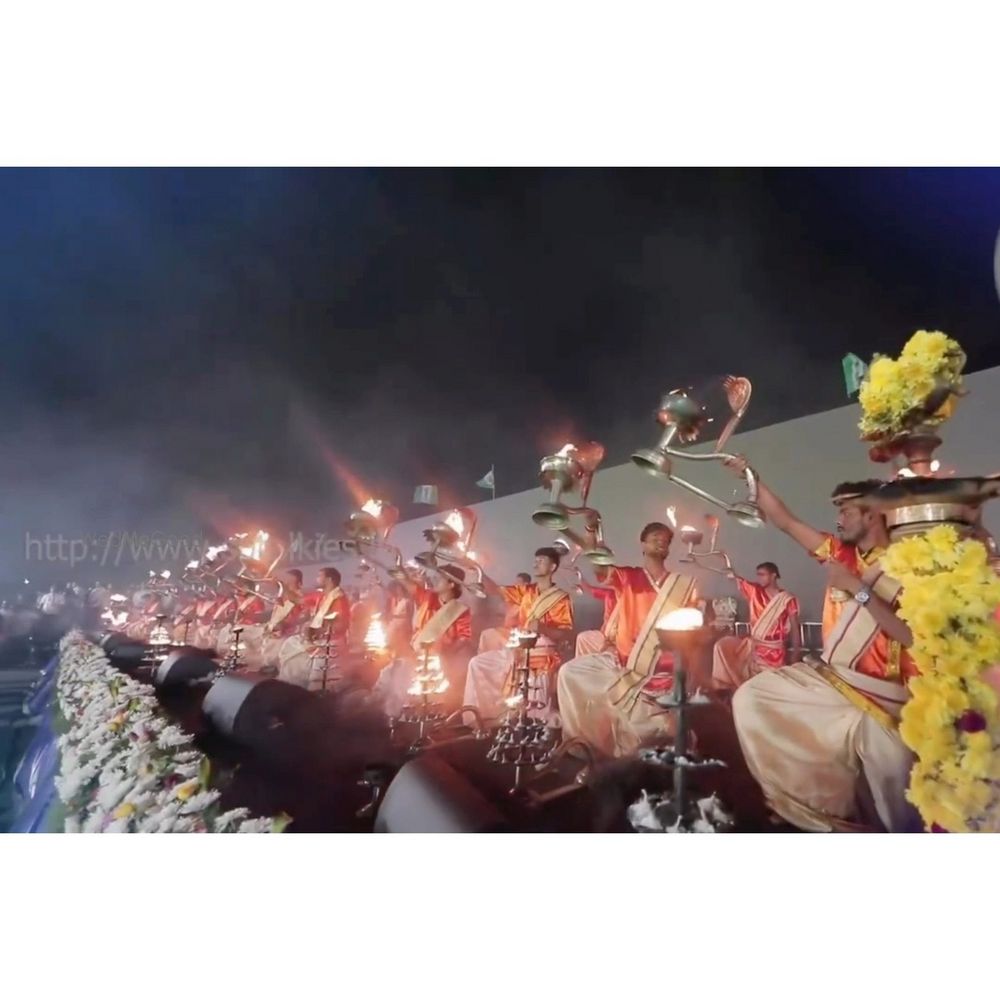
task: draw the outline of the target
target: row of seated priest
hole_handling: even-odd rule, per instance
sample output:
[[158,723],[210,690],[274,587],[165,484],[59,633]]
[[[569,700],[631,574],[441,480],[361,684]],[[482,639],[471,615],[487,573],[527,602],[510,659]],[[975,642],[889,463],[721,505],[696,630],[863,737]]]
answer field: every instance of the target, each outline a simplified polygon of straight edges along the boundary
[[[321,569],[314,589],[304,590],[301,572],[285,571],[282,599],[269,605],[260,595],[235,591],[197,595],[173,608],[172,640],[214,649],[221,659],[237,655],[240,669],[265,672],[308,689],[326,688],[346,680],[364,685],[388,716],[397,715],[408,700],[415,667],[426,654],[436,656],[446,683],[441,699],[449,709],[472,704],[485,719],[503,714],[516,655],[509,643],[515,629],[539,632],[538,646],[530,654],[536,686],[534,697],[556,725],[559,719],[558,674],[563,663],[614,653],[624,605],[617,607],[593,586],[586,587],[604,609],[591,628],[576,628],[573,596],[552,584],[561,553],[541,548],[535,556],[534,580],[526,574],[511,586],[492,585],[487,601],[465,594],[462,570],[446,566],[406,585],[393,581],[380,602],[350,601],[336,569]],[[697,600],[705,621],[723,641],[691,665],[693,687],[708,692],[730,693],[762,648],[749,634],[752,625],[734,620],[735,599],[720,601]],[[777,664],[814,649],[818,627],[805,622],[780,636]],[[661,694],[670,681],[670,657],[660,656],[645,691],[648,696]],[[133,634],[147,634],[158,610],[152,606],[130,626]]]

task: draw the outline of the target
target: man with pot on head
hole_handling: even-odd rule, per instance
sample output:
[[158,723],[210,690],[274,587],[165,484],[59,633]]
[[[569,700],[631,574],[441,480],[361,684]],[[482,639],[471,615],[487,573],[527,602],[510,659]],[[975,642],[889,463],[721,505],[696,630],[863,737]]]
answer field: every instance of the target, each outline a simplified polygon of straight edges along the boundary
[[[913,641],[910,629],[896,613],[901,587],[881,571],[878,563],[889,542],[885,519],[869,500],[880,484],[878,480],[839,484],[831,498],[837,512],[837,536],[817,530],[798,519],[776,495],[760,482],[757,500],[764,517],[827,567],[828,584],[823,609],[823,658],[759,673],[737,689],[733,697],[734,723],[748,766],[760,785],[772,810],[792,825],[808,831],[883,829],[893,832],[914,828],[915,813],[905,798],[913,757],[898,735],[899,714],[908,697],[906,681],[917,672],[907,650]],[[745,473],[746,460],[740,455],[726,463],[739,477]]]

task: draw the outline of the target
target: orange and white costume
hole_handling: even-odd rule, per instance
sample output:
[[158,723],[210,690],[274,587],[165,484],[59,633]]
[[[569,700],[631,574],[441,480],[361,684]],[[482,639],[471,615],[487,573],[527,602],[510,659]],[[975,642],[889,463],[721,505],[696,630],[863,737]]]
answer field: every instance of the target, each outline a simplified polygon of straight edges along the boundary
[[[502,713],[504,688],[515,662],[515,651],[509,647],[477,654],[469,661],[463,703],[477,708],[484,717],[496,717]],[[528,622],[538,621],[541,626],[557,630],[569,639],[573,628],[573,608],[569,594],[554,585],[541,593],[536,583],[500,587],[505,602],[518,608],[517,628],[524,629]],[[559,668],[562,655],[555,642],[542,634],[531,654],[532,663],[537,667],[536,677],[539,686],[536,696],[539,701],[548,701],[552,674]]]
[[[797,664],[757,674],[734,692],[733,711],[737,732],[748,765],[774,811],[799,829],[818,832],[882,827],[891,832],[911,828],[915,813],[904,799],[913,757],[898,735],[897,721],[908,696],[906,680],[917,672],[911,658],[880,628],[866,606],[852,600],[835,602],[828,589],[824,605],[822,662]],[[885,575],[877,564],[882,551],[861,552],[829,535],[813,555],[822,562],[835,558],[860,577],[869,591],[894,607],[901,589],[898,583]]]
[[713,679],[716,689],[734,690],[752,676],[764,670],[784,666],[786,661],[786,646],[792,625],[799,612],[797,598],[782,589],[770,596],[763,586],[737,577],[737,585],[748,603],[751,632],[749,637],[724,636],[715,645],[713,661]]

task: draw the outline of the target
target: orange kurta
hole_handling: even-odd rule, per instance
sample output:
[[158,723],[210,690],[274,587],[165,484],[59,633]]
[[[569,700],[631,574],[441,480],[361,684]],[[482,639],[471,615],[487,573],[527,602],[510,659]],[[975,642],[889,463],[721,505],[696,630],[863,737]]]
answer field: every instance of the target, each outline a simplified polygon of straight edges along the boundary
[[613,587],[605,586],[594,586],[581,579],[580,584],[583,590],[595,599],[602,601],[603,605],[603,618],[601,631],[605,630],[618,601],[618,593]]
[[668,574],[655,581],[644,567],[612,567],[606,581],[617,593],[619,611],[618,625],[614,640],[616,649],[622,663],[626,662],[659,591]]
[[[529,615],[540,593],[536,583],[507,586],[499,588],[505,602],[518,608],[518,618],[517,627],[523,629],[529,620]],[[543,616],[539,624],[553,628],[570,631],[573,627],[574,619],[571,599],[567,593],[553,605]]]
[[228,624],[235,608],[235,598],[231,597],[220,597],[214,603],[210,609],[206,617],[209,624],[216,625]]
[[441,637],[440,643],[443,648],[448,648],[464,640],[471,641],[472,633],[472,620],[470,608],[466,608],[460,615],[448,628]]
[[414,604],[413,621],[413,629],[414,635],[423,628],[440,607],[441,603],[437,594],[422,585],[417,584],[412,595]]
[[[781,614],[767,634],[759,637],[762,642],[754,642],[752,652],[753,659],[769,667],[779,667],[785,665],[785,652],[784,641],[790,632],[790,619],[800,613],[797,598],[792,597]],[[751,629],[755,626],[771,600],[764,587],[750,581],[737,577],[736,581],[740,591],[748,603]],[[763,643],[781,643],[781,646],[766,645]]]
[[315,601],[309,601],[312,595],[295,592],[284,595],[283,601],[293,601],[293,607],[270,632],[276,638],[288,637],[298,631],[304,622],[308,622],[310,614],[315,614]]
[[259,616],[265,611],[265,605],[263,600],[259,596],[253,595],[254,596],[247,595],[239,601],[236,611],[237,623],[243,625],[254,624]]
[[[351,622],[351,610],[350,599],[342,590],[326,610],[325,615],[336,614],[337,616],[332,622],[332,635],[336,637],[342,637],[348,632]],[[317,591],[314,596],[310,595],[309,607],[310,615],[315,616],[327,598],[329,592]],[[325,633],[326,623],[318,630]],[[312,624],[308,618],[306,624]]]
[[[856,671],[869,676],[890,680],[906,680],[918,673],[912,659],[900,645],[880,630],[870,646],[858,661]],[[821,564],[835,559],[859,578],[881,558],[885,550],[878,547],[862,554],[854,544],[846,543],[831,534],[825,534],[823,543],[812,554]],[[822,628],[824,643],[830,635],[847,603],[832,600],[829,587],[824,596]]]
[[175,626],[179,626],[185,624],[185,622],[195,614],[197,602],[191,601],[183,606],[179,612],[175,616],[173,622]]

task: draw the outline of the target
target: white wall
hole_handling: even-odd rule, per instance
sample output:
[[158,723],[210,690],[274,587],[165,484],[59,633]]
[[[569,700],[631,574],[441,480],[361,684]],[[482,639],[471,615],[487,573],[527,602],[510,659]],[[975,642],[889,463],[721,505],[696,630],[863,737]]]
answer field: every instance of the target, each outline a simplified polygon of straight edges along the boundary
[[[737,435],[728,448],[746,454],[765,482],[786,501],[795,513],[818,528],[834,530],[834,512],[828,496],[839,481],[885,475],[888,467],[871,464],[856,429],[859,410],[857,404]],[[667,505],[677,506],[679,523],[696,520],[711,509],[691,494],[667,482],[650,477],[629,463],[599,470],[589,499],[603,514],[607,542],[624,564],[639,560],[638,534],[644,522],[664,519]],[[479,522],[474,548],[492,577],[504,583],[518,572],[530,570],[533,550],[554,540],[555,534],[532,524],[531,513],[544,496],[541,488],[474,505]],[[995,438],[1000,412],[1000,367],[967,376],[968,397],[962,400],[955,416],[944,428],[945,443],[937,455],[960,474],[979,475],[1000,471],[1000,442]],[[818,618],[824,585],[824,571],[786,537],[768,526],[751,530],[723,517],[719,542],[729,552],[738,571],[751,575],[756,564],[767,559],[779,563],[785,586],[800,596],[805,619]],[[730,497],[737,482],[716,463],[689,464],[678,473],[718,496]],[[391,540],[408,556],[427,548],[420,531],[441,518],[439,513],[398,525]],[[702,576],[704,590],[716,597],[730,592],[730,584],[710,572]],[[990,530],[1000,534],[1000,504],[988,507],[985,521]],[[579,604],[579,616],[592,617],[595,603],[586,598]],[[635,441],[636,448],[654,444],[656,429],[651,423],[647,439]],[[681,554],[678,540],[675,555]]]

